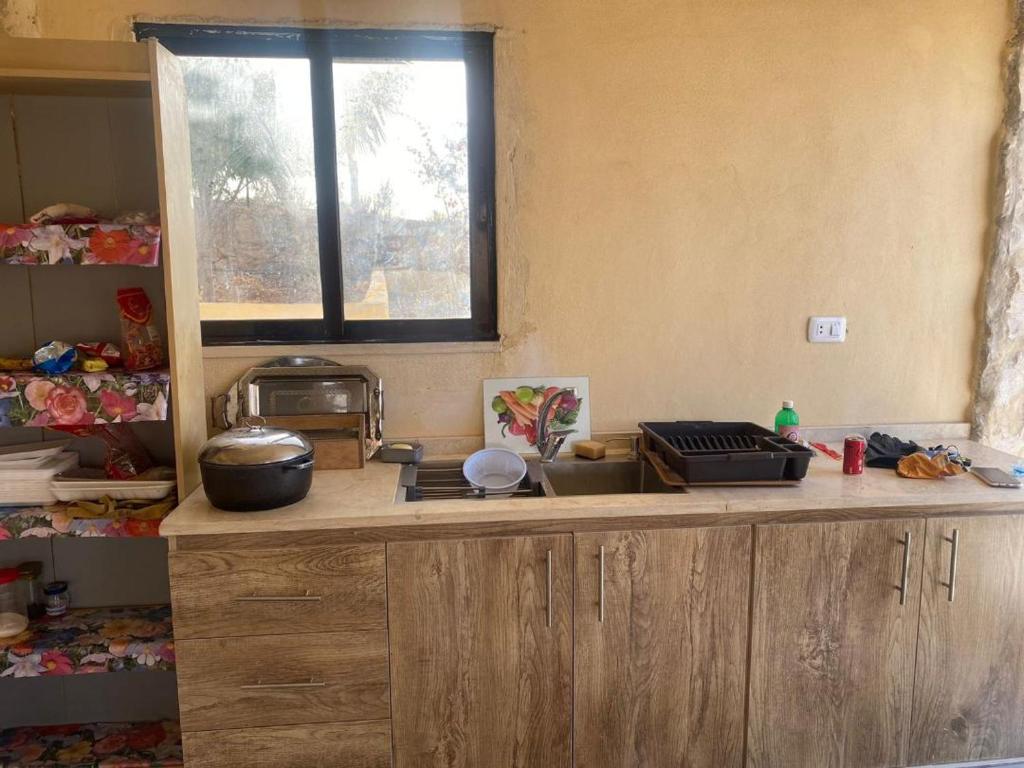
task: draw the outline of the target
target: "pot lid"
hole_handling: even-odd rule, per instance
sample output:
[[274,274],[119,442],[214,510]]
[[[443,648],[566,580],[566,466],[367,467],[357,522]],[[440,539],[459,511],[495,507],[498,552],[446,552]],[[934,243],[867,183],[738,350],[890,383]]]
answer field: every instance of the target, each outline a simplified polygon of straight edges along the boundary
[[299,433],[285,429],[266,427],[263,419],[257,416],[244,418],[242,425],[221,433],[206,442],[199,454],[199,461],[203,463],[230,466],[264,465],[286,461],[308,455],[313,451],[313,445],[308,439]]

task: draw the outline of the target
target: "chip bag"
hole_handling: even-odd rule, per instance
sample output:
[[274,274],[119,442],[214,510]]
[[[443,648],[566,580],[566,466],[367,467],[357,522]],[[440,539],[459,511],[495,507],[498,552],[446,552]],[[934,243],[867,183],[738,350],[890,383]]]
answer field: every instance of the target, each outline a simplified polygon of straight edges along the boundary
[[117,296],[121,321],[123,362],[127,370],[142,370],[159,367],[163,364],[163,346],[161,337],[152,318],[153,312],[152,305],[144,289],[140,287],[118,289]]

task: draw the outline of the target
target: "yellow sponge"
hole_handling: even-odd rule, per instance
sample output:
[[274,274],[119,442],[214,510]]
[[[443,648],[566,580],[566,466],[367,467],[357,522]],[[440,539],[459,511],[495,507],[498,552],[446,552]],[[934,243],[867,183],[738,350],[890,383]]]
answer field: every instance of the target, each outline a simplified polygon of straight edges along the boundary
[[606,445],[602,442],[586,440],[574,443],[573,447],[576,456],[593,460],[604,458],[606,454]]

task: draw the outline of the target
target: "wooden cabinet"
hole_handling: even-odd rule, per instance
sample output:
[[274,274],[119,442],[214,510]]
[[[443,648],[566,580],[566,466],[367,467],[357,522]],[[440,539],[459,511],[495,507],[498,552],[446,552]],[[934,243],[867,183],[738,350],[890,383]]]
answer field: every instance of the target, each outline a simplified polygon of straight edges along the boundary
[[915,644],[917,635],[924,520],[887,521],[767,526],[756,529],[748,732],[748,765],[756,768],[905,766],[913,689]]
[[172,553],[170,557],[175,634],[179,638],[222,637],[386,628],[385,553],[383,544],[359,544],[355,545],[246,550],[220,550]]
[[360,720],[386,719],[389,714],[388,660],[386,633],[382,631],[343,632],[184,640],[177,643],[181,724],[184,731]]
[[232,729],[183,734],[185,763],[189,768],[224,768],[228,766],[244,766],[248,768],[390,768],[391,737],[387,722],[333,723],[299,726]]
[[388,589],[395,768],[500,766],[506,768],[559,768],[571,765],[572,653],[572,539],[570,535],[388,544]]
[[1024,515],[929,519],[924,554],[924,572],[910,758],[912,764],[934,763],[1024,756]]
[[729,528],[626,532],[578,535],[576,541],[575,698],[574,729],[575,764],[581,768],[617,768],[659,766],[738,766],[742,763],[751,535],[751,529]]

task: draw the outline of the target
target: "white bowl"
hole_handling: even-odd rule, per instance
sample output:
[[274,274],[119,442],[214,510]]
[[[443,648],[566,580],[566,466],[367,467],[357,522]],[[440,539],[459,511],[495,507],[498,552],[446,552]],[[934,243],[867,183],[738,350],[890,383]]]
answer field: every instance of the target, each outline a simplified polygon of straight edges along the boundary
[[483,489],[488,496],[499,494],[509,494],[513,492],[528,472],[526,462],[515,452],[501,448],[488,448],[476,452],[466,459],[463,465],[463,475],[476,488]]

